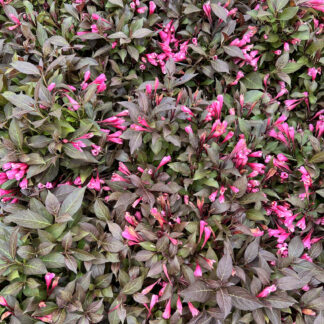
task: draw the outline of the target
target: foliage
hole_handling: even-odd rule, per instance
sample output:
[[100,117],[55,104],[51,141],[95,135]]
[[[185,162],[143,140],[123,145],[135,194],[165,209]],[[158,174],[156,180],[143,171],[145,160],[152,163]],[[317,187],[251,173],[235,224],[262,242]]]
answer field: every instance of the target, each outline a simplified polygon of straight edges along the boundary
[[277,0],[259,1],[235,1],[157,0],[151,1],[109,0],[41,1],[1,0],[0,79],[0,166],[0,208],[0,309],[3,322],[15,323],[128,323],[192,323],[320,323],[324,322],[323,265],[324,186],[323,182],[324,80],[321,69],[324,62],[324,4],[322,0],[300,1]]

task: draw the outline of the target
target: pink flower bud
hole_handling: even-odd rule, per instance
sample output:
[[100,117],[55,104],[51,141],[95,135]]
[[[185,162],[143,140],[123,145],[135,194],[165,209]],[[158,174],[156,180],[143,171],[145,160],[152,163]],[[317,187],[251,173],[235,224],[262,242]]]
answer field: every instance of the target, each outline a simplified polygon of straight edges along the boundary
[[142,14],[146,12],[147,8],[148,7],[141,7],[137,9],[137,13]]
[[272,286],[269,286],[262,290],[257,296],[257,297],[261,298],[266,297],[272,292],[276,291],[277,289],[275,285],[270,285]]
[[164,313],[163,312],[162,316],[164,319],[169,319],[171,316],[171,299],[169,299],[166,305]]
[[171,156],[165,156],[167,157],[163,157],[160,163],[156,169],[156,171],[166,164],[170,162],[171,160]]
[[199,310],[195,308],[191,302],[188,302],[188,306],[191,313],[193,317],[197,316],[199,314]]
[[149,4],[149,15],[152,15],[154,12],[156,8],[156,6],[154,2],[155,1],[150,1]]
[[45,280],[47,288],[47,292],[48,292],[53,279],[54,279],[55,275],[54,273],[47,273],[45,276]]
[[55,83],[51,83],[47,88],[50,92],[56,87],[56,84]]
[[196,267],[194,272],[194,276],[197,277],[201,277],[202,275],[202,270],[199,264],[197,262]]
[[0,305],[6,307],[8,307],[8,304],[6,300],[3,296],[0,296]]

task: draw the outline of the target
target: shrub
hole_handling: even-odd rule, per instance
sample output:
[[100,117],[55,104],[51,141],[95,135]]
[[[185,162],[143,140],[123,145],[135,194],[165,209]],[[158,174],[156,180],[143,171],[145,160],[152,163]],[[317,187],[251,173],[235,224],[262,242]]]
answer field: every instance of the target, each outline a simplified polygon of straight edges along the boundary
[[173,0],[136,1],[116,0],[37,1],[1,0],[1,52],[0,101],[1,105],[0,180],[1,218],[0,225],[0,300],[2,321],[13,323],[153,323],[320,323],[324,322],[323,263],[324,187],[322,173],[324,165],[323,53],[324,1],[290,1],[286,0],[209,2]]

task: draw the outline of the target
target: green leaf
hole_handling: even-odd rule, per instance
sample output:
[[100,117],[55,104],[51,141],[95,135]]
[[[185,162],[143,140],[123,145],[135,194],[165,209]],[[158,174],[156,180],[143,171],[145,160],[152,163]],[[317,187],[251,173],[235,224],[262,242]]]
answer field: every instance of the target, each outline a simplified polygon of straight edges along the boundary
[[38,69],[35,65],[28,62],[21,61],[17,61],[12,63],[11,62],[11,66],[18,71],[25,74],[40,75],[40,73]]
[[41,259],[48,268],[60,268],[65,267],[64,257],[61,253],[55,252],[53,252],[45,256],[41,257]]
[[281,72],[287,73],[288,74],[293,73],[300,69],[300,68],[305,65],[302,63],[290,62],[289,61],[285,67],[281,69]]
[[293,290],[301,288],[309,282],[310,278],[308,276],[301,278],[289,276],[284,276],[286,277],[279,278],[277,281],[277,285],[279,289],[284,290]]
[[19,126],[18,121],[15,119],[17,118],[13,118],[10,124],[9,131],[9,135],[11,140],[21,149],[23,144],[23,135],[20,127]]
[[256,297],[251,295],[247,290],[241,287],[237,286],[232,286],[228,287],[228,292],[232,299],[232,302],[235,307],[241,310],[250,311],[252,311],[263,307],[263,305]]
[[249,220],[256,221],[266,221],[265,216],[264,218],[264,213],[260,210],[252,209],[250,209],[246,211],[246,216]]
[[90,152],[86,151],[84,151],[82,152],[74,148],[72,144],[65,144],[64,147],[64,151],[66,154],[68,156],[73,159],[78,160],[80,160],[91,163],[98,163],[98,161],[92,156]]
[[123,288],[121,291],[122,293],[127,295],[131,295],[135,293],[141,289],[143,285],[144,278],[145,277],[141,276],[137,278],[128,282]]
[[125,33],[121,32],[118,32],[114,33],[108,36],[109,39],[127,39],[128,37]]
[[251,72],[244,77],[243,81],[242,81],[246,88],[249,89],[263,89],[263,78],[261,74],[257,72]]
[[218,59],[215,61],[211,61],[211,64],[213,68],[216,72],[223,73],[229,73],[229,67],[228,63],[222,60]]
[[227,19],[227,16],[228,14],[226,9],[219,5],[215,3],[212,3],[211,6],[211,8],[213,12],[216,16],[224,21],[228,20]]
[[216,272],[217,276],[221,281],[225,281],[231,277],[232,271],[233,266],[231,257],[229,253],[225,253],[223,257],[219,260],[217,267],[217,271]]
[[299,7],[287,7],[289,8],[285,8],[281,14],[279,14],[279,20],[285,20],[283,21],[289,20],[295,17],[299,9]]
[[296,257],[296,258],[300,257],[304,250],[304,246],[302,241],[300,237],[301,236],[295,236],[290,242],[288,246],[288,253],[289,257]]
[[47,272],[46,266],[44,264],[42,260],[36,258],[28,261],[24,266],[24,273],[27,275],[37,275],[46,274]]
[[96,199],[96,200],[94,204],[94,210],[95,214],[99,219],[103,221],[110,220],[110,213],[108,208],[100,199]]
[[190,168],[189,167],[186,163],[178,162],[168,163],[168,167],[175,171],[175,172],[183,174],[185,176],[189,176],[191,172]]
[[287,295],[288,296],[286,296],[271,295],[266,298],[266,301],[270,303],[272,307],[281,309],[289,307],[298,302],[295,299]]
[[264,93],[258,90],[251,90],[247,92],[246,91],[244,98],[244,102],[247,103],[253,103],[257,101],[262,97]]
[[37,135],[30,137],[28,142],[28,146],[32,147],[33,148],[43,148],[48,146],[49,144],[49,143],[53,142],[53,139],[45,136],[43,135]]
[[194,301],[204,303],[208,301],[213,291],[213,289],[209,288],[206,283],[202,282],[204,281],[197,280],[179,293],[183,298],[184,303],[185,302],[190,301]]
[[309,162],[312,163],[320,163],[324,162],[324,151],[322,151],[316,154],[311,158]]
[[225,53],[232,57],[237,57],[245,60],[245,59],[244,55],[242,51],[239,47],[235,46],[223,46]]
[[84,195],[86,188],[87,187],[82,187],[84,188],[78,188],[72,191],[64,200],[60,209],[59,216],[67,214],[71,216],[72,216],[78,211],[82,204]]
[[26,210],[22,210],[5,217],[5,221],[8,223],[12,222],[15,223],[20,226],[32,229],[42,229],[47,227],[51,225],[51,224],[48,219],[28,209]]
[[254,260],[255,260],[258,255],[259,249],[259,241],[256,239],[254,239],[247,247],[245,250],[244,255],[244,259],[246,264],[250,263]]
[[24,282],[14,282],[4,287],[1,291],[1,295],[10,295],[15,296],[20,292],[24,285]]
[[129,143],[131,155],[132,154],[142,145],[142,133],[140,132],[134,132],[134,134],[131,138]]
[[137,30],[132,34],[132,36],[130,37],[135,38],[143,38],[147,36],[152,34],[154,32],[146,28],[142,28]]

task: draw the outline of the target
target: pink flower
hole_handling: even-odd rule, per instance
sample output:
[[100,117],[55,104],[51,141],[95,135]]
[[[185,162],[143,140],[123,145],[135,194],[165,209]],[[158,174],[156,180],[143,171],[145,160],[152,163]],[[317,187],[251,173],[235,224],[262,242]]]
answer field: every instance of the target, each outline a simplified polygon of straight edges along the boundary
[[91,145],[93,149],[91,151],[92,155],[95,156],[99,155],[99,154],[101,151],[101,147],[94,144],[91,144]]
[[212,202],[214,202],[216,199],[218,192],[218,190],[217,190],[213,192],[209,195],[209,200]]
[[304,253],[301,257],[301,259],[303,259],[307,261],[312,263],[313,261],[313,259],[306,253]]
[[185,127],[185,130],[187,134],[193,134],[193,131],[191,125],[189,125]]
[[103,180],[100,180],[98,173],[96,179],[93,178],[93,176],[87,185],[87,186],[89,189],[93,189],[97,191],[100,191],[101,189],[101,183],[105,183],[104,182]]
[[284,51],[289,51],[290,47],[289,49],[289,44],[290,43],[286,42],[284,44]]
[[159,296],[154,294],[153,294],[151,298],[150,306],[149,311],[148,317],[150,317],[151,313],[152,310],[155,305],[158,301],[159,300]]
[[167,223],[167,222],[164,218],[161,212],[156,209],[158,208],[152,208],[150,211],[150,212],[152,215],[158,222],[162,229],[163,229],[163,224]]
[[9,13],[9,17],[16,25],[8,27],[9,30],[13,30],[20,26],[21,24],[20,20],[15,15],[11,13],[10,15]]
[[125,226],[125,230],[122,233],[123,238],[124,238],[129,241],[128,243],[129,245],[133,245],[138,244],[138,243],[143,241],[142,237],[137,233],[133,227],[129,226]]
[[[80,106],[77,101],[73,99],[73,98],[66,94],[66,96],[71,104],[73,109],[74,110],[76,111],[77,110],[81,107]],[[70,110],[70,107],[69,108]]]
[[277,289],[275,285],[274,284],[272,285],[267,287],[260,292],[257,296],[257,297],[264,298],[262,297],[267,297],[270,293],[276,291],[276,289]]
[[146,87],[146,92],[149,96],[152,92],[152,85],[151,84],[147,84]]
[[47,88],[50,92],[56,87],[56,84],[55,83],[51,83]]
[[8,307],[8,304],[6,300],[3,296],[0,296],[0,305],[6,307]]
[[306,284],[306,285],[302,287],[303,292],[304,291],[308,291],[310,289],[309,285]]
[[315,69],[317,68],[311,67],[313,68],[309,68],[308,71],[308,75],[311,76],[313,81],[316,79],[317,73],[321,74],[321,68]]
[[148,294],[155,286],[156,284],[160,282],[161,279],[158,279],[156,282],[150,285],[144,289],[143,289],[141,293],[144,295]]
[[40,316],[42,317],[35,317],[38,319],[43,322],[48,323],[52,323],[53,319],[52,321],[52,314],[48,314],[50,315]]
[[159,170],[160,168],[171,161],[171,156],[165,156],[167,157],[163,157],[160,163],[156,169],[155,171]]
[[194,116],[193,112],[187,107],[183,105],[182,107],[181,105],[181,111],[190,115],[190,116]]
[[[172,282],[171,282],[168,272],[167,267],[164,262],[162,266],[163,270],[163,271],[169,282],[172,287]],[[166,285],[165,286],[166,288]]]
[[171,299],[169,299],[166,305],[165,310],[162,315],[163,318],[165,319],[169,319],[171,316]]
[[188,302],[188,306],[191,313],[193,317],[197,316],[199,314],[199,310],[195,308],[191,302]]
[[311,241],[311,237],[313,230],[313,228],[306,236],[302,241],[305,248],[310,249],[312,244]]
[[215,235],[211,228],[208,226],[207,225],[204,229],[204,232],[205,236],[204,241],[201,248],[203,248],[209,239],[212,233],[213,234],[215,238]]
[[271,237],[273,236],[277,238],[277,242],[279,243],[283,243],[290,235],[290,233],[288,233],[282,228],[278,226],[276,227],[278,228],[277,230],[273,229],[268,229],[268,233],[269,237]]
[[227,189],[226,187],[222,186],[220,188],[220,192],[219,201],[220,203],[224,203],[225,202],[225,198],[224,194]]
[[81,141],[76,141],[78,142],[70,142],[74,148],[81,152],[83,152],[82,148],[86,147],[86,144]]
[[148,7],[141,7],[137,9],[137,13],[142,14],[146,12],[147,8]]
[[212,22],[211,9],[210,3],[209,1],[204,4],[203,5],[203,10],[209,21],[210,22]]
[[314,9],[319,11],[324,12],[324,4],[323,0],[312,0],[304,2],[301,5],[303,6],[310,7]]
[[81,185],[82,183],[81,177],[79,175],[74,181],[73,183],[76,185]]
[[19,184],[20,188],[23,189],[27,189],[28,185],[28,181],[27,178],[24,178]]
[[47,292],[49,292],[50,286],[52,282],[52,281],[55,277],[55,274],[53,273],[48,273],[45,275],[45,279],[47,290]]
[[156,8],[156,6],[154,2],[155,1],[150,1],[149,4],[149,15],[152,15],[154,12]]
[[299,220],[296,224],[296,226],[300,228],[301,230],[305,230],[306,226],[305,221],[305,217],[303,217],[303,218]]
[[202,275],[202,270],[199,264],[197,262],[196,267],[194,272],[194,276],[197,277],[201,277]]
[[264,231],[261,231],[258,227],[256,228],[251,228],[250,231],[251,231],[253,236],[256,237],[262,236],[264,235]]
[[124,218],[125,216],[125,219],[127,222],[135,227],[139,224],[138,223],[135,217],[133,216],[128,212],[126,212]]

